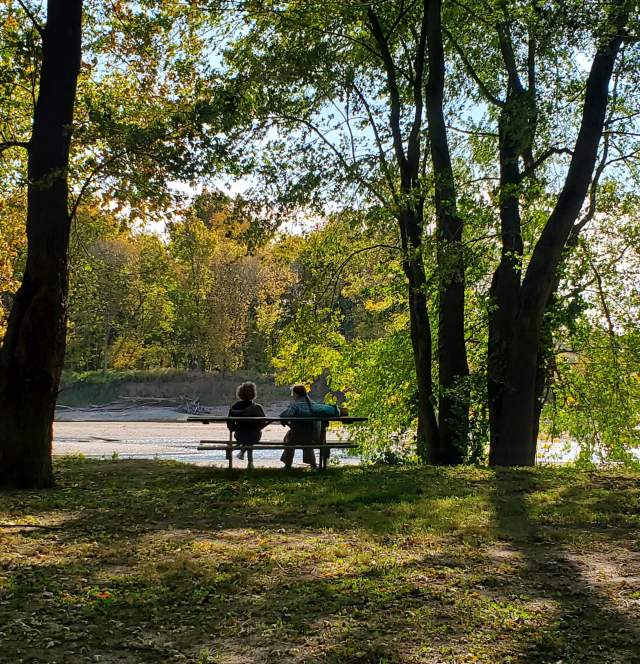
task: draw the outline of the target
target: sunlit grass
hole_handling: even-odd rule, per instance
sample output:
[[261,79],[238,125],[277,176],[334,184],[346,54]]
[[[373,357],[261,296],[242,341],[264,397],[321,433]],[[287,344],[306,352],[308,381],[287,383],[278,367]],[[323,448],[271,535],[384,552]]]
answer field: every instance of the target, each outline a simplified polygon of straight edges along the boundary
[[174,463],[61,459],[57,463],[58,488],[45,492],[16,492],[0,495],[1,523],[0,548],[0,662],[351,662],[355,663],[414,662],[632,662],[640,646],[637,615],[640,604],[640,477],[629,472],[583,472],[549,469],[495,472],[478,468],[339,468],[326,473],[258,471],[251,475]]

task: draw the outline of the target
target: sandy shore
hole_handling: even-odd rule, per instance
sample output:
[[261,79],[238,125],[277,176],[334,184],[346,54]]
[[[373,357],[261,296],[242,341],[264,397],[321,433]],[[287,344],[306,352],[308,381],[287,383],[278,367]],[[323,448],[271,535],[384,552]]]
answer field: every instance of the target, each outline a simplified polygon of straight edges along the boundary
[[[54,427],[53,455],[81,454],[93,458],[151,458],[168,459],[203,465],[228,465],[223,451],[197,451],[199,440],[227,441],[229,432],[224,424],[213,423],[208,425],[186,422],[186,415],[167,409],[147,409],[143,412],[126,413],[126,419],[122,419],[122,414],[108,412],[92,413],[92,421],[69,421],[87,414],[79,411],[64,411],[63,419],[57,418]],[[279,458],[281,451],[261,450],[255,452],[254,465],[264,467],[282,467]],[[263,441],[281,442],[286,429],[280,425],[272,425],[264,428]],[[357,463],[358,459],[333,452],[334,457],[341,458],[341,463]],[[243,467],[245,463],[234,458],[234,464]],[[301,461],[301,451],[296,453],[296,462]],[[128,419],[137,415],[137,421]]]

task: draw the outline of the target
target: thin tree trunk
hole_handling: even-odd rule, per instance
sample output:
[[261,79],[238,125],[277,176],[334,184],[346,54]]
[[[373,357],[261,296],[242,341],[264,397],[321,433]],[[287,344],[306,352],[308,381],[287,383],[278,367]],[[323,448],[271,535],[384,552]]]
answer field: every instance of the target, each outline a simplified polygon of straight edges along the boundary
[[37,488],[51,486],[53,482],[51,455],[53,417],[65,351],[66,301],[68,286],[68,248],[70,223],[67,177],[70,140],[77,80],[80,67],[82,0],[48,0],[47,23],[42,33],[43,45],[39,91],[35,109],[28,163],[27,258],[23,280],[10,314],[7,330],[0,353],[0,485]]
[[420,145],[423,116],[423,79],[426,50],[426,37],[427,17],[424,13],[414,65],[415,71],[413,90],[413,120],[405,148],[402,137],[401,120],[402,103],[396,75],[396,68],[387,38],[373,7],[369,6],[367,12],[373,35],[380,51],[386,74],[390,108],[389,121],[400,178],[401,205],[397,213],[402,245],[404,270],[408,280],[411,341],[413,350],[418,392],[418,414],[417,451],[421,459],[433,464],[446,463],[440,450],[440,440],[434,402],[431,371],[432,367],[432,340],[427,301],[427,283],[424,266],[422,241],[424,208],[424,197],[420,175],[421,150]]
[[465,295],[465,269],[462,243],[463,223],[457,212],[457,199],[443,108],[445,61],[443,49],[440,0],[427,0],[424,9],[428,27],[426,31],[428,50],[429,74],[427,84],[426,106],[431,154],[435,183],[434,191],[437,225],[439,291],[438,350],[439,372],[439,441],[437,464],[457,464],[464,460],[468,444],[469,420],[469,392],[465,380],[469,373],[464,330]]
[[410,319],[410,331],[416,374],[418,397],[418,415],[417,450],[419,457],[430,463],[439,464],[441,456],[438,423],[436,417],[431,369],[432,365],[432,337],[427,302],[427,281],[423,263],[419,220],[422,214],[421,208],[418,212],[406,211],[400,216],[401,233],[404,255],[403,265],[408,282],[408,295]]

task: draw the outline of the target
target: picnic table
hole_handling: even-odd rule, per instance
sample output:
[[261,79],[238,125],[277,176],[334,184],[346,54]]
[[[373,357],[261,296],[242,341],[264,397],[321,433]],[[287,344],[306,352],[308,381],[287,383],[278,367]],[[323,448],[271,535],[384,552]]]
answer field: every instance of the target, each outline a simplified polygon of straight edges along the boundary
[[[233,431],[229,429],[229,437],[227,441],[201,440],[198,446],[197,450],[217,450],[226,451],[230,469],[233,469],[233,450],[249,447],[253,450],[268,449],[286,449],[291,446],[297,449],[316,449],[320,450],[319,467],[322,470],[326,469],[329,455],[331,449],[344,449],[357,448],[355,444],[340,442],[326,442],[326,426],[321,426],[321,440],[305,443],[296,443],[290,446],[285,445],[284,442],[257,442],[251,445],[239,443],[233,439]],[[274,416],[256,417],[237,417],[203,415],[186,417],[188,422],[197,422],[202,424],[217,423],[233,424],[262,423],[266,424],[279,423],[285,424],[299,422],[303,423],[318,422],[324,423],[337,422],[347,425],[367,421],[367,417],[337,416],[287,417]]]

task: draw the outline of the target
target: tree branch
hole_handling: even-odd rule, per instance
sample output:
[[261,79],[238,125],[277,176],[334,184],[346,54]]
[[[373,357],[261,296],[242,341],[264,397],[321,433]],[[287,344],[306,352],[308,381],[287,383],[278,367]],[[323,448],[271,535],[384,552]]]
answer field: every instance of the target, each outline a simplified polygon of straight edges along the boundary
[[376,199],[386,206],[387,202],[383,196],[368,182],[358,173],[354,171],[356,167],[348,163],[344,156],[313,123],[303,118],[281,114],[283,115],[273,117],[279,117],[286,121],[293,122],[306,126],[318,136],[326,146],[331,149],[346,172],[354,176],[358,182],[359,182],[373,194]]
[[477,131],[463,129],[447,123],[446,128],[454,131],[460,133],[468,135],[477,136],[481,136],[493,138],[499,138],[499,134],[497,132]]
[[[578,237],[583,228],[592,220],[596,213],[597,209],[597,191],[600,179],[609,161],[607,161],[610,147],[612,140],[612,132],[606,131],[604,134],[603,149],[601,158],[597,166],[591,183],[589,189],[589,206],[587,211],[583,218],[573,226],[569,237],[568,244],[573,245],[577,242]],[[620,78],[619,71],[616,71],[611,96],[611,101],[604,125],[605,127],[613,116],[618,95],[619,83]],[[621,55],[624,49],[624,43],[620,48]]]
[[385,244],[381,243],[358,249],[354,251],[346,258],[342,261],[331,278],[330,283],[333,283],[332,293],[330,303],[330,309],[333,309],[338,283],[339,278],[342,271],[351,260],[357,255],[366,251],[378,249],[388,249],[402,251],[402,249],[396,245]]
[[109,165],[127,153],[127,150],[121,150],[121,151],[111,156],[95,167],[85,180],[69,212],[69,216],[70,222],[73,222],[82,198],[97,175]]
[[401,6],[397,16],[396,17],[389,28],[385,37],[387,43],[394,31],[399,24],[406,15],[414,8],[418,1],[419,0],[414,0],[405,7]]
[[36,30],[42,39],[44,39],[45,30],[43,26],[40,24],[35,15],[29,8],[23,0],[17,0],[19,4],[30,20],[33,26]]
[[515,57],[511,35],[508,25],[498,26],[497,31],[501,52],[511,87],[517,93],[522,94],[525,90],[520,78]]
[[564,154],[573,155],[573,151],[567,147],[561,148],[551,147],[546,150],[540,155],[524,170],[520,174],[519,181],[521,181],[533,174],[539,167],[553,155]]
[[482,95],[491,103],[500,107],[504,106],[504,102],[491,92],[487,86],[477,73],[466,55],[463,48],[459,45],[451,33],[447,28],[443,28],[444,33],[458,55],[461,59],[469,74],[476,83]]
[[28,151],[30,146],[29,142],[23,141],[2,141],[0,144],[0,154],[6,150],[13,147],[18,147],[26,149]]
[[616,14],[613,33],[609,40],[599,46],[593,59],[587,82],[580,126],[572,157],[562,190],[535,247],[523,281],[521,303],[522,310],[527,310],[536,329],[542,324],[542,318],[556,278],[556,270],[593,179],[598,149],[606,119],[609,99],[609,86],[622,41],[620,34],[628,18],[629,12],[627,4],[626,9]]
[[401,109],[401,104],[394,62],[390,50],[380,23],[378,17],[371,7],[368,7],[367,13],[374,38],[380,49],[387,76],[387,86],[391,103],[390,122],[396,156],[400,166],[401,174],[406,172],[407,160],[404,149],[400,127]]
[[412,176],[417,178],[419,170],[420,152],[420,132],[422,124],[423,106],[423,88],[424,68],[426,51],[427,29],[428,22],[427,15],[426,0],[424,1],[423,13],[419,37],[417,41],[417,51],[415,63],[415,74],[413,88],[414,106],[415,104],[414,117],[408,140],[407,153],[407,160],[412,172]]
[[373,131],[376,144],[383,173],[389,187],[394,203],[398,201],[397,193],[391,173],[377,125],[369,104],[359,87],[352,80],[351,85],[353,89],[363,105],[367,114],[371,127]]

